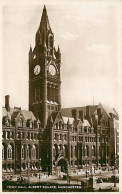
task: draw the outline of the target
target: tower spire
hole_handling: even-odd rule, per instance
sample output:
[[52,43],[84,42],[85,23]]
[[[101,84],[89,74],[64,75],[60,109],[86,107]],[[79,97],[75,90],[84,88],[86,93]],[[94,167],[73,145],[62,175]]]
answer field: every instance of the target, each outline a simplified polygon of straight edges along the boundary
[[41,19],[40,26],[41,31],[51,31],[51,27],[50,26],[48,17],[47,12],[45,4],[43,10],[43,11]]

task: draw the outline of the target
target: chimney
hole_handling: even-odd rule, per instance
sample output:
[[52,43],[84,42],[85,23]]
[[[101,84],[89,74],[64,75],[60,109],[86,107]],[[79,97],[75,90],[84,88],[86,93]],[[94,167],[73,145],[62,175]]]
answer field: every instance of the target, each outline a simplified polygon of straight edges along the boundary
[[78,118],[78,113],[77,109],[73,109],[72,112],[72,116],[76,121]]
[[5,97],[5,107],[7,111],[10,111],[9,99],[10,97],[11,96],[7,95]]
[[109,114],[111,117],[112,119],[113,117],[113,113],[109,113]]
[[90,115],[90,106],[86,106],[86,116],[89,117]]
[[98,116],[101,116],[102,115],[102,111],[101,108],[97,108],[97,112]]
[[82,110],[80,111],[79,112],[79,117],[83,123],[84,121],[84,111]]
[[98,121],[98,124],[100,124],[100,120],[102,116],[102,112],[101,108],[97,108]]

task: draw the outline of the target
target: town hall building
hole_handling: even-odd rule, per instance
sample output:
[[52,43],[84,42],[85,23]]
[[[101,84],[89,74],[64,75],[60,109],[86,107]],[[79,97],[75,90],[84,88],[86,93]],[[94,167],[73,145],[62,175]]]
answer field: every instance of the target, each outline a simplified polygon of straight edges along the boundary
[[2,172],[4,176],[13,175],[28,176],[31,174],[37,174],[41,171],[51,174],[62,171],[67,173],[73,170],[82,169],[87,167],[88,169],[97,168],[104,166],[109,166],[118,165],[119,151],[119,116],[115,109],[110,109],[100,103],[97,105],[93,105],[81,107],[65,108],[61,108],[61,52],[59,47],[56,49],[54,45],[54,35],[51,28],[45,5],[44,7],[40,24],[35,37],[35,48],[30,47],[29,56],[29,110],[23,110],[19,107],[11,108],[9,95],[5,96],[5,106],[2,110]]

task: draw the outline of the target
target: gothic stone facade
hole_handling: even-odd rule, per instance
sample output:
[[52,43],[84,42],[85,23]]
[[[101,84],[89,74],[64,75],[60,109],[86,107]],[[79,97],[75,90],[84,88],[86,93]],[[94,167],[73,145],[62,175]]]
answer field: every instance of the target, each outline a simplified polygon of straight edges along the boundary
[[110,110],[101,104],[94,106],[79,107],[75,108],[61,109],[61,79],[60,75],[61,61],[61,53],[59,47],[58,47],[57,51],[54,45],[54,35],[51,29],[48,18],[46,9],[44,6],[40,24],[35,37],[35,49],[30,48],[29,55],[29,110],[23,110],[17,107],[11,108],[9,104],[9,96],[5,96],[5,106],[3,109],[2,125],[3,123],[2,166],[3,175],[7,175],[18,174],[28,176],[31,174],[37,174],[40,170],[47,171],[51,174],[54,172],[59,171],[67,172],[68,170],[79,169],[83,168],[87,166],[88,168],[97,167],[105,165],[113,165],[118,156],[119,151],[118,150],[119,145],[118,138],[119,133],[118,128],[118,114],[114,109]]

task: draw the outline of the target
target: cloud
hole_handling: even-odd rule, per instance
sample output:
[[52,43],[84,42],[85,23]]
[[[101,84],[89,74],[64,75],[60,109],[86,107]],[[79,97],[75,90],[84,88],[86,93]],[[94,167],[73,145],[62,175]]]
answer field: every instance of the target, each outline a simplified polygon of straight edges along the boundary
[[86,50],[91,51],[97,54],[100,54],[107,53],[113,49],[113,46],[109,45],[99,44],[94,44],[90,45],[87,45],[85,46]]
[[79,36],[71,33],[69,32],[65,32],[64,34],[60,34],[59,36],[64,39],[67,40],[76,40]]
[[89,14],[82,14],[84,15],[81,14],[80,16],[76,15],[72,16],[74,15],[71,16],[70,14],[65,14],[63,17],[63,19],[68,20],[72,20],[70,21],[77,20],[77,21],[82,23],[80,25],[84,24],[87,25],[87,24],[90,25],[88,24],[95,25],[102,25],[106,23],[107,22],[109,21],[106,19],[105,19],[98,17],[98,15],[91,13],[87,13]]

